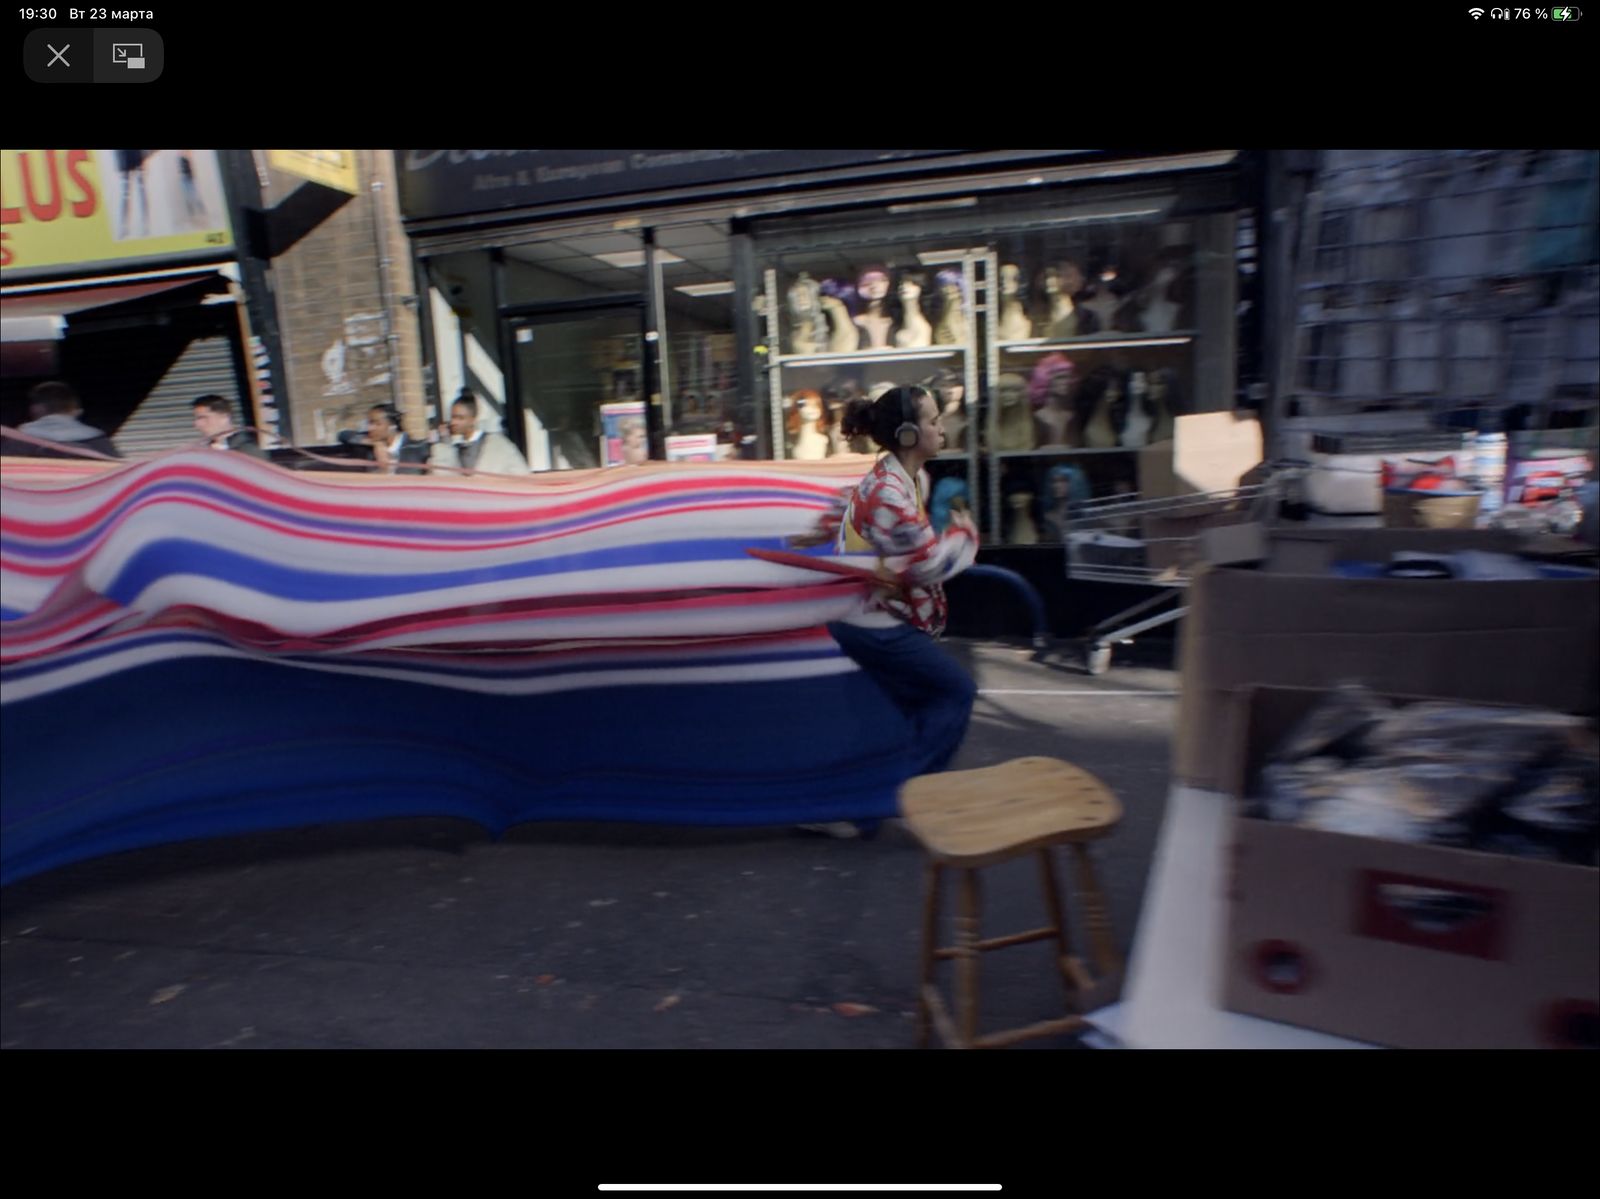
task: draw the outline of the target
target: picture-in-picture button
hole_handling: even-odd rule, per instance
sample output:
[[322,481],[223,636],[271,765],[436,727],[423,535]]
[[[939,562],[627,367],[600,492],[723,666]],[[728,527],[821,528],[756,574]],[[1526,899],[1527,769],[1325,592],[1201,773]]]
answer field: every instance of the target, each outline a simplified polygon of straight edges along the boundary
[[145,83],[153,81],[160,76],[164,67],[164,44],[160,34],[148,29],[111,29],[94,31],[94,82],[99,83]]

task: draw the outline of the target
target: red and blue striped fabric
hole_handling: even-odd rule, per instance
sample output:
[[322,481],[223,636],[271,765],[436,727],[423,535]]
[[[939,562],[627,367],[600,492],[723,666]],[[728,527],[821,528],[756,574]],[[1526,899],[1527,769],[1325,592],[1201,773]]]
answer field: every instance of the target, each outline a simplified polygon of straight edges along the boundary
[[242,456],[186,451],[124,467],[8,460],[0,470],[0,801],[4,836],[0,883],[87,856],[163,841],[309,823],[421,814],[469,817],[497,831],[524,820],[548,818],[755,824],[891,815],[910,733],[901,717],[820,626],[862,608],[862,582],[752,558],[747,548],[779,549],[870,467],[868,459],[809,464],[671,464],[516,479],[355,478],[288,471]]

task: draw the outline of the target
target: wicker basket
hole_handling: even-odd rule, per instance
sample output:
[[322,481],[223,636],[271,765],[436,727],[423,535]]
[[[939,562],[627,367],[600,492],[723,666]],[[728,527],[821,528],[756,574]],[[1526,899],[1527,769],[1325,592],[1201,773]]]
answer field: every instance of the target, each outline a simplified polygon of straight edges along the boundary
[[1481,492],[1440,492],[1422,489],[1388,489],[1384,495],[1384,522],[1387,527],[1400,528],[1466,529],[1475,528],[1479,513]]

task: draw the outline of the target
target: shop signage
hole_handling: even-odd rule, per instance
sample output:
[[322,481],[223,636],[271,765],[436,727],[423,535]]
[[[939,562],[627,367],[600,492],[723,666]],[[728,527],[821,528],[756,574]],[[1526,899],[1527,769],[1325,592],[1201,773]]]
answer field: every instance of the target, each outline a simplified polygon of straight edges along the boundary
[[356,196],[360,191],[354,150],[268,150],[267,154],[269,165],[278,170]]
[[205,150],[0,150],[0,280],[9,283],[67,266],[93,268],[131,259],[148,266],[169,259],[191,261],[212,251],[219,258],[227,257],[234,245],[216,152]]
[[402,209],[408,218],[421,219],[687,186],[737,182],[760,177],[967,153],[958,150],[397,150]]

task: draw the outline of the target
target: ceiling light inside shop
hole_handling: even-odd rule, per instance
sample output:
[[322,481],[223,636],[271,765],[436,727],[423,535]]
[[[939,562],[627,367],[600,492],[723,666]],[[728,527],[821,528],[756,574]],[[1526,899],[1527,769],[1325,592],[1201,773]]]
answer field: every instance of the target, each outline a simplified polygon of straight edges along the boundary
[[931,266],[955,264],[962,262],[969,253],[983,253],[983,248],[979,247],[972,250],[961,248],[945,250],[918,252],[917,257],[920,263],[925,266]]
[[1090,223],[1164,216],[1172,208],[1174,197],[1145,197],[1121,203],[1106,203],[1078,209],[1067,209],[1051,215],[1038,223],[1054,226],[1069,224]]
[[887,211],[891,214],[900,215],[924,211],[971,208],[977,205],[976,197],[970,197],[895,204],[889,205]]
[[[623,269],[633,269],[642,268],[645,264],[645,251],[641,249],[626,252],[595,254],[593,257],[611,266]],[[655,251],[655,260],[664,265],[682,262],[682,258],[673,254],[669,251],[659,249]]]
[[697,297],[714,295],[731,294],[736,290],[733,281],[716,281],[703,283],[680,285],[676,286],[675,290],[684,294]]

